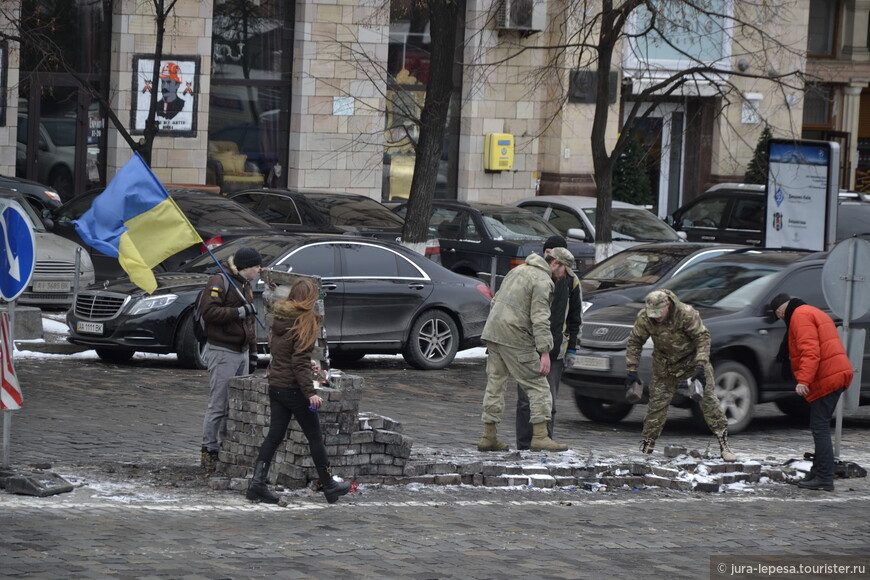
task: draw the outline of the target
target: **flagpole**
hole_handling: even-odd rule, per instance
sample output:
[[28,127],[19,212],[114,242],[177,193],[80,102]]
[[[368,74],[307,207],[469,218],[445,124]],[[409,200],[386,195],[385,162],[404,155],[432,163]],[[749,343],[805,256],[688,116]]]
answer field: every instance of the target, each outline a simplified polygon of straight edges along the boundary
[[255,319],[263,330],[266,330],[265,324],[257,317],[254,305],[249,302],[232,278],[226,271],[220,262],[203,241],[202,246],[209,255],[210,255],[221,271],[227,278],[231,285],[235,290],[238,295],[243,301],[246,304],[251,306],[255,313],[254,316]]

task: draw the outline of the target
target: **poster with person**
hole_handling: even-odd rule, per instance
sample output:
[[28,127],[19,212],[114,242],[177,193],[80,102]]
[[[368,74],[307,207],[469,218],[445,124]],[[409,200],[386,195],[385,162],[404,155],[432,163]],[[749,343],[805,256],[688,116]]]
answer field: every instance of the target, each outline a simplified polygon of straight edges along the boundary
[[154,57],[150,55],[134,55],[133,72],[134,107],[132,113],[132,133],[139,134],[144,132],[152,93],[157,92],[157,107],[155,119],[159,125],[160,134],[175,136],[194,136],[196,132],[196,115],[198,108],[198,100],[199,56],[165,56],[161,60],[157,82],[153,82]]

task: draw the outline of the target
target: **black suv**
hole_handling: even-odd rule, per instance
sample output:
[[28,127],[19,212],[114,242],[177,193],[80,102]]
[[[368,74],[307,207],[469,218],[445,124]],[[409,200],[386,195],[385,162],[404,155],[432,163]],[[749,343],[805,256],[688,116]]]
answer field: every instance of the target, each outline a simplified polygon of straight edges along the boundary
[[287,189],[252,189],[229,194],[230,198],[252,211],[274,227],[289,232],[345,233],[399,242],[405,221],[374,199],[362,195],[332,192],[312,192]]
[[[729,243],[759,246],[764,243],[765,195],[765,185],[724,183],[713,186],[700,196],[677,209],[666,221],[676,229],[686,233],[688,241]],[[839,194],[838,223],[836,241],[856,235],[870,234],[870,195],[844,191]]]
[[[786,414],[803,417],[808,411],[808,404],[794,394],[794,382],[783,380],[781,364],[775,360],[786,329],[784,322],[776,319],[769,307],[770,300],[780,292],[786,292],[831,314],[822,291],[822,269],[828,253],[747,248],[703,261],[687,269],[661,286],[672,290],[680,299],[698,310],[711,334],[711,360],[714,368],[715,390],[732,432],[742,431],[751,423],[756,404],[773,402]],[[625,400],[625,350],[628,337],[639,311],[644,306],[640,301],[585,313],[575,364],[564,372],[562,380],[574,389],[576,404],[583,415],[594,421],[609,423],[618,422],[629,414],[633,406]],[[639,371],[643,380],[648,385],[652,372],[651,348],[643,348]],[[703,425],[703,418],[699,408],[686,397],[678,394],[672,404],[678,407],[691,407],[697,421]],[[861,391],[862,404],[870,404],[870,373],[864,373]],[[854,328],[870,328],[870,313],[851,323]],[[867,367],[870,354],[870,341],[865,346],[863,365]]]
[[[533,212],[517,207],[485,203],[437,199],[432,201],[432,210],[429,226],[430,235],[439,239],[441,264],[455,272],[479,278],[489,283],[491,288],[496,289],[509,270],[523,263],[531,253],[542,254],[544,241],[551,236],[561,236],[560,232]],[[576,261],[576,274],[581,274],[594,264],[595,252],[593,245],[568,239],[568,247]],[[408,206],[404,204],[392,210],[404,218]],[[495,283],[490,279],[495,272]]]

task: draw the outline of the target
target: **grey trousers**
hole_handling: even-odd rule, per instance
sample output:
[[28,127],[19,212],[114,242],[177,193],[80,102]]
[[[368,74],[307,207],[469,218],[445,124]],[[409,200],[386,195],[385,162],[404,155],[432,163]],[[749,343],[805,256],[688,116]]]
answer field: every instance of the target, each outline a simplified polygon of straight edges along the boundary
[[[533,432],[530,420],[530,409],[528,397],[523,389],[518,385],[517,392],[516,419],[516,426],[517,448],[521,450],[529,449]],[[551,356],[551,368],[547,378],[552,399],[551,419],[547,425],[548,435],[552,440],[556,413],[556,402],[562,374],[564,369],[564,359],[554,360]]]
[[208,403],[203,422],[203,428],[202,447],[209,451],[219,451],[221,441],[226,438],[226,424],[228,412],[228,383],[233,377],[247,374],[248,366],[248,352],[236,352],[221,348],[216,348],[209,344],[205,352],[210,378],[210,390]]

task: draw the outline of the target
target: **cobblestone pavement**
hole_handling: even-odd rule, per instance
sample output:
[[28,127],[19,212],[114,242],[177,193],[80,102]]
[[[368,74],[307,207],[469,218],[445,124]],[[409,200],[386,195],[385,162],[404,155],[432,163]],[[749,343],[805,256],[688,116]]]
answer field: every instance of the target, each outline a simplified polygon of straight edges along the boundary
[[[835,493],[805,492],[785,483],[728,487],[721,493],[703,494],[655,488],[605,490],[368,485],[332,506],[308,489],[285,492],[281,507],[250,504],[238,491],[212,491],[198,469],[199,432],[208,388],[206,373],[177,369],[173,359],[135,359],[126,366],[59,357],[16,361],[26,405],[12,417],[11,463],[22,471],[32,464],[46,464],[77,486],[73,492],[42,498],[0,493],[0,576],[18,578],[470,578],[717,578],[710,557],[768,555],[767,562],[789,566],[799,555],[858,556],[866,566],[866,575],[795,575],[762,577],[845,578],[870,576],[870,486],[865,478],[838,481]],[[361,409],[400,420],[419,458],[471,456],[480,434],[480,404],[485,377],[482,360],[462,359],[444,371],[424,372],[407,369],[400,360],[366,359],[346,370],[367,379]],[[568,455],[585,460],[634,459],[644,408],[639,407],[619,425],[604,426],[588,422],[577,412],[567,388],[560,393],[556,437],[573,447]],[[739,458],[779,464],[812,448],[808,429],[763,406],[750,430],[730,438]],[[845,420],[842,458],[870,466],[870,409],[863,409]],[[704,450],[712,438],[692,424],[689,412],[674,409],[661,441]],[[560,460],[555,456],[526,453],[511,456],[526,464]],[[509,412],[499,433],[510,442],[514,435]]]

